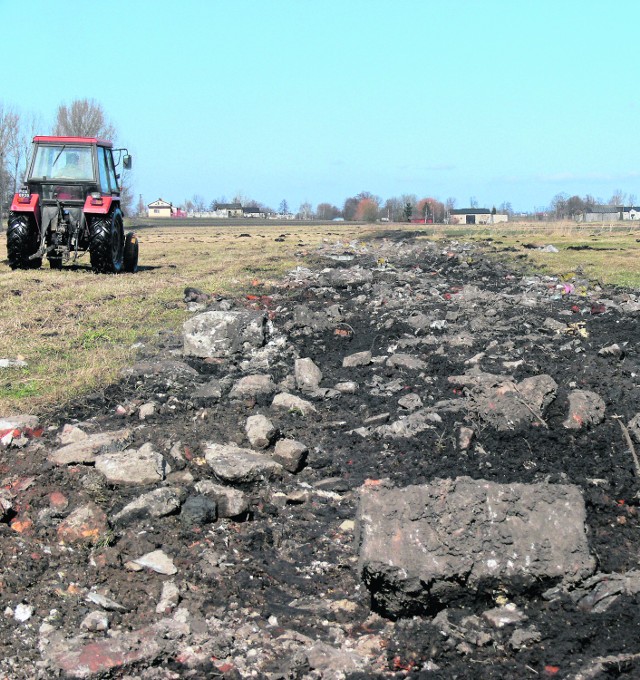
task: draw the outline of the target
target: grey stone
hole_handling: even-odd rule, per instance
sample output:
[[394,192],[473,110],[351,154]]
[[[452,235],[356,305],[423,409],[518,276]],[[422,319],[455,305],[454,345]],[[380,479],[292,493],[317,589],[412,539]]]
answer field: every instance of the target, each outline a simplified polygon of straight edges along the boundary
[[210,381],[198,387],[193,393],[193,397],[204,399],[219,399],[222,395],[222,388],[219,380],[215,379],[211,379]]
[[542,637],[540,632],[533,627],[526,629],[516,629],[512,634],[509,641],[510,648],[517,650],[525,648],[528,644],[540,641]]
[[295,359],[295,364],[294,373],[297,387],[302,391],[311,392],[315,391],[319,386],[322,379],[322,372],[314,362],[309,358]]
[[246,420],[245,431],[250,442],[253,447],[264,449],[268,447],[275,437],[277,431],[271,420],[263,415],[258,414],[251,416]]
[[358,383],[351,381],[341,382],[336,384],[334,388],[342,394],[356,394],[358,390]]
[[142,519],[148,517],[161,517],[169,515],[178,511],[187,494],[186,489],[175,487],[166,487],[157,489],[142,495],[128,504],[113,517],[113,521],[117,523],[124,523],[129,522],[134,519]]
[[153,402],[147,402],[139,407],[138,414],[140,420],[144,420],[154,414],[156,410],[156,404]]
[[147,568],[157,573],[168,575],[172,575],[178,572],[174,564],[173,559],[161,550],[156,550],[146,554],[135,560],[131,560],[131,564],[141,568]]
[[15,368],[24,368],[28,366],[27,362],[23,360],[18,359],[14,359],[2,358],[0,361],[0,369]]
[[125,377],[141,377],[164,376],[175,379],[180,378],[190,378],[199,376],[197,371],[186,363],[174,360],[161,360],[153,361],[146,360],[137,363],[130,367],[123,369],[122,374]]
[[174,581],[164,581],[162,588],[161,597],[156,607],[156,613],[166,615],[176,608],[180,600],[180,595],[179,590]]
[[508,625],[514,625],[528,619],[513,603],[509,603],[503,606],[484,611],[482,614],[483,618],[497,628],[501,628]]
[[369,283],[373,280],[373,273],[369,270],[357,266],[352,268],[336,269],[331,269],[326,272],[326,278],[328,285],[338,288],[357,287]]
[[563,426],[568,429],[579,429],[599,424],[604,420],[606,407],[602,398],[594,392],[586,390],[572,390],[569,395],[569,413],[567,419],[563,422]]
[[111,450],[116,449],[130,438],[132,434],[130,429],[126,428],[120,430],[100,433],[87,436],[60,448],[48,455],[48,460],[55,465],[66,465],[80,463],[95,463],[98,454]]
[[365,366],[370,364],[372,360],[372,351],[362,351],[344,357],[342,362],[342,366],[346,368],[350,367]]
[[419,395],[414,393],[413,393],[402,396],[398,401],[398,405],[401,407],[411,411],[423,407],[423,402]]
[[196,526],[214,522],[217,518],[217,505],[213,500],[202,494],[197,496],[189,496],[186,500],[181,509],[180,519],[184,524]]
[[107,615],[103,612],[97,611],[93,611],[86,615],[80,624],[81,627],[91,632],[100,632],[108,630],[109,626],[109,620]]
[[365,660],[352,650],[337,648],[319,640],[306,649],[305,654],[310,668],[320,673],[322,678],[344,678],[346,672],[361,670],[365,667]]
[[162,456],[153,450],[151,443],[146,443],[139,449],[129,449],[119,453],[100,454],[95,461],[96,470],[102,474],[110,484],[119,485],[141,485],[157,483],[164,479],[166,472],[166,465]]
[[598,355],[606,357],[609,356],[620,359],[624,356],[624,352],[622,348],[616,343],[602,348],[598,351]]
[[274,478],[282,475],[282,466],[267,456],[250,450],[230,445],[224,445],[206,442],[203,446],[206,461],[216,476],[221,480],[233,483],[251,483]]
[[272,407],[276,408],[285,409],[291,411],[298,411],[306,416],[310,413],[316,412],[316,408],[312,403],[308,401],[288,393],[279,393],[274,398],[272,402]]
[[580,587],[572,590],[570,594],[571,598],[582,610],[597,613],[605,612],[621,595],[633,596],[640,592],[640,571],[632,570],[623,574],[615,573],[597,574],[583,583]]
[[87,601],[97,605],[108,611],[126,611],[126,608],[108,595],[92,590],[87,594],[86,599]]
[[246,343],[250,347],[260,347],[265,343],[266,323],[266,317],[263,312],[240,311],[212,311],[197,315],[185,322],[183,329],[184,345],[183,350],[185,355],[201,357],[222,357],[241,350]]
[[408,354],[399,353],[391,355],[387,360],[387,366],[396,367],[412,370],[423,370],[427,368],[427,363],[420,359]]
[[282,465],[288,472],[295,473],[300,469],[304,462],[308,449],[305,445],[297,441],[289,439],[283,439],[276,442],[275,450],[272,456],[274,460]]
[[217,502],[218,516],[222,518],[230,518],[242,516],[249,510],[249,502],[247,496],[243,491],[219,484],[209,480],[201,480],[195,484],[194,488],[200,494],[210,497]]
[[442,423],[442,418],[436,413],[432,412],[427,409],[421,409],[400,418],[393,422],[386,425],[379,426],[375,431],[383,437],[400,438],[410,438],[423,431],[433,428]]
[[276,390],[276,386],[272,380],[270,375],[262,374],[247,375],[236,382],[229,393],[229,398],[242,398],[259,396],[272,394]]
[[451,376],[448,381],[465,387],[466,398],[465,403],[468,409],[475,412],[485,422],[502,431],[528,426],[532,424],[543,425],[545,409],[553,402],[557,393],[557,384],[550,376],[543,374],[527,378],[518,383],[510,376],[493,375],[473,369],[462,376]]
[[534,584],[562,582],[568,584],[579,582],[593,573],[596,562],[589,553],[585,523],[586,511],[580,490],[576,486],[543,484],[501,484],[463,477],[453,480],[438,480],[432,484],[395,489],[383,481],[362,487],[357,516],[357,542],[359,549],[359,571],[376,604],[393,615],[432,607],[459,598],[473,599],[498,587],[509,593],[522,593]]

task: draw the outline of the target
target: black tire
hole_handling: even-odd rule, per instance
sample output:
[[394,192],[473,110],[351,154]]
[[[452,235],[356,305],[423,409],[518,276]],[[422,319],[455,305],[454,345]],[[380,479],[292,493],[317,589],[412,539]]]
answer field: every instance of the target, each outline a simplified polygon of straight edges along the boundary
[[7,236],[7,251],[9,264],[12,269],[36,269],[40,267],[42,263],[42,258],[29,259],[29,256],[37,252],[39,246],[37,228],[32,218],[25,215],[19,215],[10,218],[8,225]]
[[124,248],[123,263],[123,268],[125,272],[134,273],[138,271],[138,263],[139,245],[137,236],[132,232],[128,232],[126,235]]
[[92,222],[90,242],[89,246],[91,266],[95,272],[104,273],[119,273],[123,267],[124,233],[122,215],[120,210],[116,210],[110,215],[95,218]]
[[50,268],[58,270],[62,269],[62,258],[60,257],[49,257],[48,259]]

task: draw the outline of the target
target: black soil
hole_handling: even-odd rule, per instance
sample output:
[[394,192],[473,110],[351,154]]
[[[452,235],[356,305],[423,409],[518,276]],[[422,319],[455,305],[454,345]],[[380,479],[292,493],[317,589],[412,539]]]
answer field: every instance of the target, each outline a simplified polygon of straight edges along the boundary
[[[38,628],[45,619],[73,637],[90,607],[77,592],[104,585],[127,610],[110,613],[112,629],[134,630],[158,619],[155,608],[164,576],[125,570],[124,562],[159,547],[174,558],[183,605],[201,622],[213,616],[239,628],[238,613],[256,622],[270,641],[286,629],[338,646],[337,641],[374,634],[380,637],[380,660],[366,671],[345,673],[347,677],[497,678],[573,677],[599,657],[625,655],[625,659],[590,677],[640,677],[640,664],[627,656],[640,653],[640,595],[621,595],[605,613],[580,610],[566,593],[553,597],[534,591],[513,600],[539,638],[516,649],[509,642],[513,629],[494,630],[490,644],[478,645],[444,636],[430,614],[392,621],[371,610],[370,595],[358,579],[353,532],[342,525],[355,517],[358,488],[368,479],[390,478],[399,487],[463,475],[500,482],[555,482],[580,486],[586,502],[589,544],[601,572],[628,573],[639,565],[638,476],[619,421],[626,425],[638,412],[639,318],[624,307],[635,300],[634,291],[610,290],[573,276],[574,292],[565,292],[561,278],[527,275],[476,246],[434,246],[422,239],[387,233],[382,239],[352,248],[327,247],[313,258],[313,274],[296,282],[290,279],[261,298],[230,301],[234,308],[266,309],[277,333],[287,337],[287,351],[267,369],[277,384],[292,374],[293,356],[312,358],[323,372],[322,387],[353,379],[359,391],[327,399],[311,398],[319,413],[313,417],[270,411],[271,397],[210,400],[192,398],[194,388],[212,378],[237,380],[244,372],[241,355],[222,361],[185,359],[200,374],[196,379],[128,378],[47,417],[25,446],[0,449],[3,485],[15,491],[14,507],[0,526],[0,613],[23,602],[35,607],[31,620],[19,626],[8,614],[0,618],[0,668],[5,677],[57,677],[54,669],[39,667]],[[59,446],[57,435],[67,422],[93,432],[134,426],[133,447],[150,441],[163,453],[180,441],[194,482],[212,476],[201,460],[203,441],[234,442],[247,447],[243,422],[255,412],[272,416],[282,435],[306,442],[310,450],[303,470],[280,481],[244,487],[252,502],[248,517],[189,526],[178,514],[113,530],[99,545],[60,546],[55,521],[41,520],[51,492],[61,492],[70,500],[67,512],[91,499],[110,517],[147,489],[108,487],[91,466],[54,467],[46,455]],[[463,396],[447,378],[469,371],[468,359],[484,350],[483,371],[526,377],[547,373],[558,383],[558,394],[539,424],[501,432],[463,412],[440,412],[442,423],[407,439],[364,437],[354,432],[368,418],[388,411],[390,422],[407,413],[396,403],[403,394],[418,393],[426,406]],[[606,402],[606,419],[596,427],[572,430],[563,427],[571,388],[596,391]],[[343,356],[370,349],[374,356],[389,355],[400,342],[430,336],[430,342],[396,350],[420,357],[428,366],[419,372],[384,365],[342,368]],[[187,670],[177,658],[159,658],[151,664],[182,677],[247,677],[252,664],[221,666],[213,660]],[[256,677],[302,678],[312,670],[283,654],[267,654],[255,668]],[[373,271],[372,283],[336,288],[317,276],[321,269],[357,266]],[[143,359],[180,359],[181,337],[168,333],[153,347],[140,350]],[[320,313],[337,304],[342,317],[305,326],[294,324],[294,310],[299,304]],[[493,301],[460,302],[455,296],[468,284],[497,296]],[[451,624],[495,606],[494,601],[478,600],[475,607],[447,611]],[[419,311],[436,320],[449,318],[446,328],[428,326],[419,332],[407,320]],[[544,326],[548,317],[587,331],[557,335]],[[457,439],[461,424],[475,429],[474,446],[461,452]],[[141,423],[137,405],[155,401],[157,412]],[[141,677],[144,664],[107,675]],[[303,503],[290,494],[302,486],[313,491]],[[598,351],[617,342],[622,354],[601,356]],[[226,656],[241,656],[242,640],[236,639]],[[451,336],[468,333],[472,344],[453,344]],[[523,359],[522,365],[507,371],[502,362]],[[323,602],[352,602],[351,607],[323,607]],[[31,520],[32,526],[18,532],[17,520]],[[397,379],[399,391],[378,389]],[[536,302],[523,304],[523,292]]]

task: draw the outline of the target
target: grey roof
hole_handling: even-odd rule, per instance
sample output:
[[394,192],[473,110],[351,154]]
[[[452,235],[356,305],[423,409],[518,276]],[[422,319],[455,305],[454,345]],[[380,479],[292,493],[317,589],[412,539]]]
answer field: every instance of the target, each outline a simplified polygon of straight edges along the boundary
[[466,208],[462,209],[452,209],[449,214],[455,215],[472,214],[476,215],[485,214],[491,214],[490,210],[485,208],[481,209],[477,208]]
[[215,208],[216,210],[220,209],[227,210],[242,210],[242,207],[240,203],[233,203],[225,204],[219,203],[221,204],[215,204]]

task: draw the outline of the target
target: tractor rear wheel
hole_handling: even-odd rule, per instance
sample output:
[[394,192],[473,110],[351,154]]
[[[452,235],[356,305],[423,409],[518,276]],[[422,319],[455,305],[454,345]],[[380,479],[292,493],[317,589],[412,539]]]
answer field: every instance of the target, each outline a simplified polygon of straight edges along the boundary
[[123,267],[124,233],[122,215],[118,209],[111,214],[103,217],[94,218],[92,222],[89,248],[91,265],[95,272],[114,273],[119,273]]
[[123,264],[124,271],[130,273],[135,273],[138,268],[138,262],[139,246],[137,237],[132,231],[126,234],[124,249]]
[[37,229],[34,221],[31,217],[24,215],[19,215],[10,218],[8,225],[7,236],[7,249],[9,264],[12,269],[35,269],[40,267],[42,263],[42,258],[29,259],[30,255],[34,254],[38,249],[38,238]]

